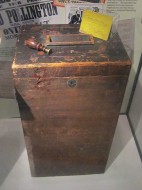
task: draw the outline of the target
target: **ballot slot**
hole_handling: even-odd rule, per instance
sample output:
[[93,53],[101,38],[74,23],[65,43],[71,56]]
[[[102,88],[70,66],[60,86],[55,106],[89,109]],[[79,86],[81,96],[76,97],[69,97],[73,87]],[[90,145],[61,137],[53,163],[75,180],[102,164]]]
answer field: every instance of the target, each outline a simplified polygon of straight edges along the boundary
[[56,34],[58,35],[51,35],[46,37],[46,45],[54,46],[59,45],[81,45],[94,44],[94,37],[90,35],[82,34],[68,34],[62,35],[58,34],[60,35]]

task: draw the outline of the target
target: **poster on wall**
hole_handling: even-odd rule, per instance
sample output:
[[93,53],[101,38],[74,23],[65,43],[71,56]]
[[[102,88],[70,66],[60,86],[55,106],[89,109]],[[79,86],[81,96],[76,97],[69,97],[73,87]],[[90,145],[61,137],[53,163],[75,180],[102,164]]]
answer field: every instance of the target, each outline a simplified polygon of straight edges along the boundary
[[1,35],[0,40],[1,38],[0,49],[0,60],[3,61],[10,61],[12,57],[14,50],[16,42],[17,37],[20,29],[22,25],[29,24],[64,24],[65,22],[65,12],[63,7],[58,7],[54,5],[52,0],[2,0],[4,1],[0,1],[0,25]]
[[65,5],[65,4],[69,3],[67,4],[72,3],[86,3],[84,1],[78,0],[53,0],[53,4],[56,6],[59,6],[64,7]]
[[3,30],[3,33],[5,37],[5,40],[13,39],[13,38],[17,37],[17,35],[21,26],[21,25],[30,24],[51,24],[64,23],[64,12],[61,11],[61,8],[57,7],[53,5],[53,1],[49,0],[44,1],[40,0],[33,1],[31,0],[7,0],[3,1],[0,1],[0,28],[4,29]]
[[105,3],[107,1],[105,0],[81,0],[85,2],[100,3]]
[[142,1],[140,0],[122,0],[124,1],[116,0],[106,0],[106,9],[108,13],[115,13],[119,14],[121,20],[122,19],[128,19],[132,18],[141,17],[141,13]]
[[65,8],[66,24],[79,24],[81,23],[82,13],[83,15],[83,10],[91,10],[95,12],[102,13],[104,12],[104,4],[98,3],[82,4],[82,3],[80,4],[67,4],[66,3]]

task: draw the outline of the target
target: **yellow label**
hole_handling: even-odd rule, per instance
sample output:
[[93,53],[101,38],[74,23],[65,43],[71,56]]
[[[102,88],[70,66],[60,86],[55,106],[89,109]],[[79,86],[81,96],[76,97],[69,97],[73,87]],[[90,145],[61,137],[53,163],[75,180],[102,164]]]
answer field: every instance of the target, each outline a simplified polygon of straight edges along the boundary
[[111,16],[98,13],[94,12],[90,10],[84,10],[83,12],[81,25],[80,26],[80,32],[93,35],[95,37],[105,40],[107,40],[109,35],[112,24],[113,18]]

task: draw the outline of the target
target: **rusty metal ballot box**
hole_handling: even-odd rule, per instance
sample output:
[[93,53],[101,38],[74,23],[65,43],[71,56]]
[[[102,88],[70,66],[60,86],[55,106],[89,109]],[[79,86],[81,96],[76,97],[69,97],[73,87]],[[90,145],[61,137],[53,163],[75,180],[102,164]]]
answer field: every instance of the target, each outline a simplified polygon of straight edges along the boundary
[[[79,25],[28,25],[22,27],[17,43],[17,48],[16,53],[12,67],[16,92],[16,97],[18,102],[26,145],[30,166],[32,176],[51,176],[74,175],[104,173],[120,110],[124,94],[131,65],[130,61],[119,37],[117,34],[112,37],[107,42],[84,34],[79,34]],[[52,50],[49,54],[43,51],[32,49],[25,45],[25,41],[31,38],[44,45],[38,49],[40,50],[46,47]]]

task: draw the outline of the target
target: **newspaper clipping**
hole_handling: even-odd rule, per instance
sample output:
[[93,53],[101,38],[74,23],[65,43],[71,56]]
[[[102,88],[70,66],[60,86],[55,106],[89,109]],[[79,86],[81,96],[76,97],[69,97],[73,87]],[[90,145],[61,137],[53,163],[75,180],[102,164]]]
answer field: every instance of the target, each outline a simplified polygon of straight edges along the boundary
[[0,28],[1,34],[0,53],[0,57],[1,61],[9,61],[12,59],[17,37],[20,29],[22,25],[29,24],[64,24],[65,22],[65,13],[63,9],[65,8],[61,7],[58,7],[54,5],[52,0],[0,0]]
[[87,9],[90,10],[100,13],[103,13],[104,11],[104,4],[98,3],[90,4],[92,3],[88,4],[84,4],[80,3],[82,4],[66,4],[65,7],[66,23],[67,24],[80,24],[81,22],[81,21],[83,10]]
[[64,7],[66,3],[86,3],[84,1],[76,0],[53,0],[53,4],[56,6],[60,6]]
[[44,1],[40,0],[14,0],[5,0],[1,1],[0,2],[0,28],[3,28],[3,33],[5,37],[6,40],[15,38],[17,35],[21,26],[21,25],[28,24],[43,24],[60,23],[58,22],[62,23],[62,19],[59,20],[59,14],[58,7],[57,7],[53,5],[53,1],[49,0]]

